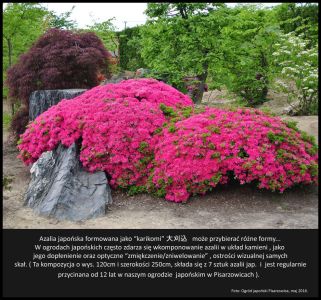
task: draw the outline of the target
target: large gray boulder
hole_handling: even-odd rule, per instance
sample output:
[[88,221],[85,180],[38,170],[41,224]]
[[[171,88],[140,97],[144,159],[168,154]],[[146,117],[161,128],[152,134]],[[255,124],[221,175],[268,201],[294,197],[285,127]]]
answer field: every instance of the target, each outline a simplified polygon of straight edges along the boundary
[[71,99],[85,92],[87,89],[62,89],[58,90],[41,90],[35,91],[30,95],[29,102],[29,120],[31,121],[33,120],[42,113],[46,111],[50,107],[59,103],[63,99]]
[[25,196],[25,204],[33,209],[37,214],[48,217],[52,217],[61,220],[66,220],[79,221],[102,216],[106,213],[106,206],[112,202],[111,192],[107,180],[105,173],[101,171],[93,173],[87,172],[82,168],[77,147],[75,143],[67,149],[60,144],[57,149],[43,153],[36,163],[34,163],[31,169],[31,180]]

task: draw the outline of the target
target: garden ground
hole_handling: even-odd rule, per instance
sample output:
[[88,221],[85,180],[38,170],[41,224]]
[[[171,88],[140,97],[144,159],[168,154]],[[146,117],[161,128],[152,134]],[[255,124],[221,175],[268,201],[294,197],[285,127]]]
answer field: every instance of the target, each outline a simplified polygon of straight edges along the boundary
[[[15,157],[18,153],[14,146],[8,143],[8,132],[4,128],[3,135],[3,175],[12,178],[10,190],[3,190],[3,228],[82,228],[86,229],[93,228],[181,228],[230,228],[234,229],[245,228],[318,228],[318,186],[300,186],[287,190],[282,194],[259,189],[251,185],[241,185],[234,183],[218,187],[212,192],[204,196],[194,196],[185,204],[177,204],[153,197],[147,194],[128,196],[125,192],[116,191],[112,192],[113,201],[104,217],[80,222],[60,221],[35,215],[32,209],[23,206],[23,195],[27,188],[30,178],[29,167],[25,167],[21,161]],[[318,117],[313,115],[308,117],[286,117],[299,122],[297,127],[318,138]],[[4,107],[5,113],[8,108]]]

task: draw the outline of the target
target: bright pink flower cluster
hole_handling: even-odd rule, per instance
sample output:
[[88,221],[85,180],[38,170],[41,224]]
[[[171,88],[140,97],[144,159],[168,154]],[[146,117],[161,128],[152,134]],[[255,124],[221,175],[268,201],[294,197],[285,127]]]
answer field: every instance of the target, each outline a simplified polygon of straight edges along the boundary
[[246,109],[239,109],[235,111],[229,111],[212,108],[207,108],[204,113],[197,114],[176,123],[174,130],[165,129],[155,148],[155,167],[152,180],[158,189],[165,189],[167,200],[179,202],[184,201],[192,194],[203,194],[214,187],[219,183],[224,184],[228,182],[230,176],[234,176],[242,184],[254,181],[258,183],[259,188],[263,188],[281,191],[297,183],[317,183],[317,169],[318,158],[316,146],[308,140],[303,140],[299,132],[289,127],[279,118],[267,116],[258,110]]
[[208,108],[202,113],[193,112],[193,103],[188,97],[164,83],[151,79],[137,79],[96,87],[73,99],[61,101],[58,105],[52,107],[31,123],[19,142],[20,158],[27,164],[35,162],[43,152],[54,149],[59,143],[69,147],[73,142],[81,142],[80,159],[85,168],[92,172],[98,170],[105,170],[111,178],[110,182],[113,187],[126,187],[137,186],[164,196],[167,200],[179,202],[186,201],[191,194],[204,193],[217,185],[227,183],[230,175],[235,176],[241,183],[257,181],[260,188],[264,188],[281,191],[297,183],[308,183],[317,182],[317,164],[318,160],[316,146],[305,136],[277,118],[268,116],[257,110],[243,109],[232,111]]
[[161,111],[153,104],[146,102],[139,102],[136,98],[117,99],[113,102],[111,102],[101,111],[91,114],[91,118],[86,120],[86,125],[83,130],[82,137],[82,149],[80,155],[80,159],[85,167],[90,171],[103,170],[112,176],[110,183],[113,187],[127,187],[133,185],[144,185],[152,167],[153,151],[156,140],[152,138],[154,131],[163,124],[166,120]]

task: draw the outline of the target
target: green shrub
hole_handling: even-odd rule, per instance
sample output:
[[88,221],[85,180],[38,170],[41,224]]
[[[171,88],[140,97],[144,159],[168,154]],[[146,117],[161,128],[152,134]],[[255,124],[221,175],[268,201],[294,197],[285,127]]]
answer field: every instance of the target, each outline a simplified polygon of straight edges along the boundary
[[11,185],[10,185],[13,181],[13,179],[11,175],[7,176],[3,176],[3,186],[4,190],[11,190]]

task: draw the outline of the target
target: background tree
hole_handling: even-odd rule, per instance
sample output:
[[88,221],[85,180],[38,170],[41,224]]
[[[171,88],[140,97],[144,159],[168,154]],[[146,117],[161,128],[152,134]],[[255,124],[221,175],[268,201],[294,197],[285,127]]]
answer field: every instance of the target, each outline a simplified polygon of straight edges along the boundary
[[276,51],[273,54],[275,67],[275,72],[277,75],[277,79],[275,83],[279,90],[287,94],[289,103],[293,106],[293,110],[294,114],[309,115],[318,114],[318,45],[310,48],[308,46],[308,41],[304,40],[303,35],[296,36],[294,32],[290,32],[286,34],[280,34],[280,42],[275,44],[274,47]]
[[53,11],[49,11],[45,28],[54,28],[71,30],[76,28],[77,24],[77,22],[73,20],[70,19],[70,18],[75,6],[73,6],[70,11],[67,11],[62,13],[58,15],[56,15]]
[[[6,79],[6,70],[16,62],[18,56],[23,53],[26,49],[30,47],[33,42],[42,32],[44,16],[48,13],[37,4],[27,3],[9,3],[3,13],[3,71],[4,79]],[[7,97],[7,89],[3,89],[3,96]],[[12,114],[14,114],[14,105],[12,102]]]
[[213,3],[149,3],[146,13],[150,19],[146,26],[142,27],[141,36],[142,57],[147,65],[163,75],[167,75],[167,81],[182,90],[184,86],[182,82],[183,77],[190,76],[198,78],[198,86],[193,100],[198,103],[202,98],[208,73],[209,65],[220,57],[218,52],[220,41],[220,29],[225,21],[224,14],[225,10],[218,9],[225,6],[221,3],[219,4]]
[[28,3],[9,3],[7,7],[3,13],[3,39],[5,42],[7,52],[3,54],[6,58],[6,63],[10,66],[14,63],[13,58],[18,56],[20,51],[24,48],[30,46],[34,39],[41,34],[42,30],[44,17],[48,12],[42,8],[38,4]]
[[107,20],[102,22],[94,21],[94,24],[88,27],[89,28],[84,31],[94,32],[102,41],[104,45],[110,52],[113,58],[113,63],[112,72],[118,72],[119,68],[119,35],[118,35],[115,27],[112,22],[115,18],[111,18]]
[[309,42],[308,46],[316,45],[318,41],[318,13],[319,11],[317,2],[313,3],[283,3],[275,7],[274,9],[276,20],[280,25],[281,30],[285,33],[293,32],[297,35],[302,35],[302,38]]
[[297,35],[301,34],[307,42],[307,47],[313,47],[317,40],[317,33],[318,7],[316,3],[286,3],[270,8],[259,5],[241,5],[231,8],[208,3],[150,3],[146,11],[150,21],[140,30],[141,37],[140,42],[141,54],[147,66],[154,70],[153,77],[158,76],[185,92],[183,78],[187,76],[196,77],[199,83],[194,99],[195,103],[201,100],[206,80],[210,80],[209,84],[211,88],[218,88],[225,87],[240,97],[245,105],[254,106],[267,100],[268,89],[278,73],[275,69],[273,53],[273,45],[279,41],[282,32],[294,31]]
[[98,74],[103,73],[108,77],[110,76],[109,65],[110,55],[100,39],[93,33],[74,33],[71,31],[55,29],[50,29],[32,46],[28,52],[20,56],[19,61],[8,70],[6,83],[9,88],[9,95],[16,101],[21,103],[28,108],[28,101],[31,93],[36,90],[48,89],[87,88],[91,88],[99,84]]
[[[76,27],[76,22],[69,18],[73,10],[57,15],[52,11],[50,11],[37,3],[8,3],[3,12],[3,73],[4,81],[6,78],[6,72],[10,66],[12,66],[18,59],[21,54],[27,51],[36,40],[48,29],[52,27],[59,28],[65,28],[67,29]],[[8,91],[6,87],[3,87],[3,97],[7,97]],[[14,106],[12,102],[12,113],[14,113]]]
[[220,76],[229,90],[235,93],[243,99],[247,105],[252,106],[265,102],[268,91],[269,85],[269,78],[273,73],[271,69],[271,63],[273,48],[273,44],[278,40],[279,26],[274,22],[272,12],[266,9],[262,9],[255,5],[248,5],[231,9],[229,15],[229,24],[222,29],[222,39],[223,41],[221,50],[223,54],[223,66]]
[[142,26],[137,26],[135,27],[127,28],[123,30],[118,33],[119,37],[119,48],[120,68],[123,70],[135,71],[140,68],[145,68],[147,66],[143,59],[141,55],[140,36],[140,30]]

